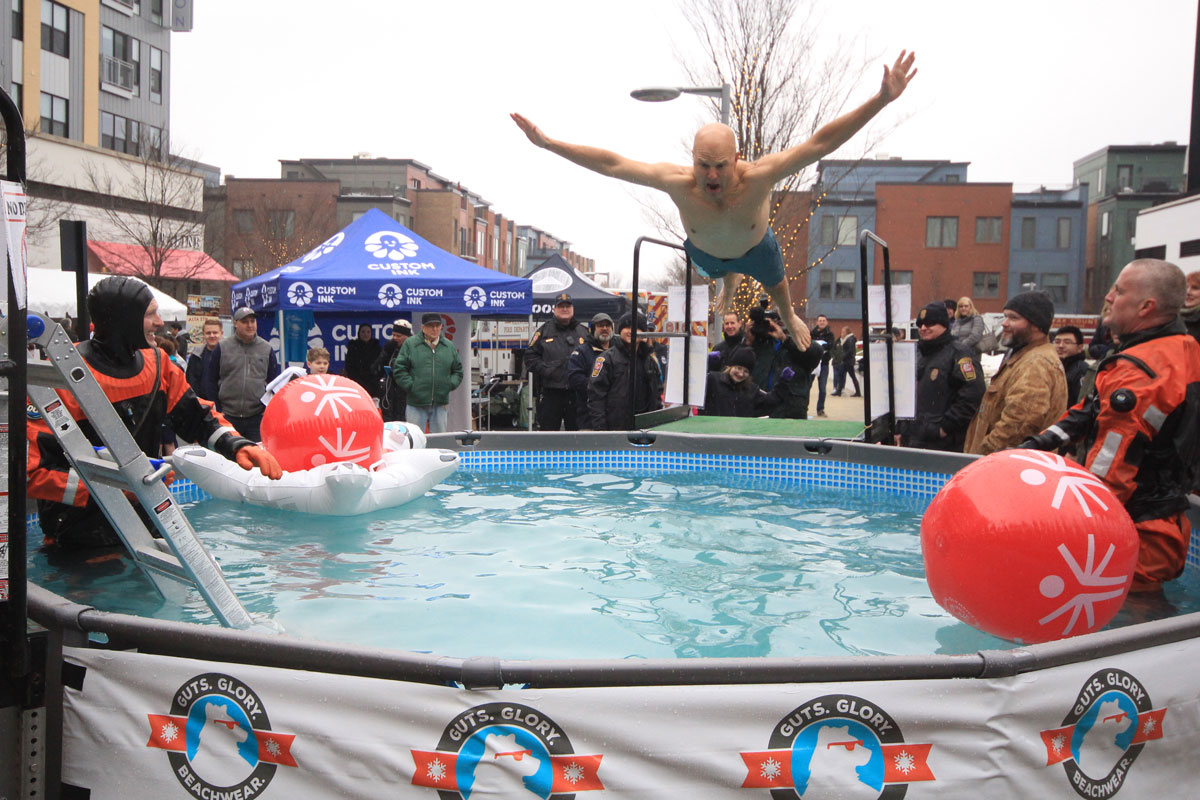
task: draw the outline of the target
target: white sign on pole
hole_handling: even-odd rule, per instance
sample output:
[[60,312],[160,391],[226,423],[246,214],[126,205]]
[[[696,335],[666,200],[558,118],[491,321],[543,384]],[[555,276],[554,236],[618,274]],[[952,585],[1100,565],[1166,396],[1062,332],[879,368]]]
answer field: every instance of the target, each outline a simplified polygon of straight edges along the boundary
[[[916,375],[917,351],[915,342],[893,342],[893,360],[895,367],[894,389],[895,397],[895,411],[897,419],[912,419],[915,415]],[[889,408],[888,395],[888,365],[885,341],[870,342],[871,418],[875,419],[886,414]]]
[[[891,291],[892,319],[893,323],[898,325],[906,322],[912,318],[911,306],[912,290],[911,284],[892,285]],[[881,325],[886,323],[884,286],[880,285],[870,285],[868,289],[868,323]]]
[[27,257],[26,224],[27,198],[23,185],[14,182],[0,181],[0,192],[3,196],[5,216],[5,233],[7,241],[7,249],[16,295],[13,299],[17,308],[24,308],[27,304],[27,281],[26,268]]
[[[705,284],[693,287],[691,302],[691,329],[687,340],[690,344],[688,394],[687,400],[690,405],[699,407],[704,405],[707,368],[708,333],[708,286]],[[685,338],[671,338],[668,345],[669,363],[665,396],[666,403],[681,405],[684,401],[683,385]],[[674,286],[668,288],[668,310],[664,333],[683,333],[685,324],[685,286]]]

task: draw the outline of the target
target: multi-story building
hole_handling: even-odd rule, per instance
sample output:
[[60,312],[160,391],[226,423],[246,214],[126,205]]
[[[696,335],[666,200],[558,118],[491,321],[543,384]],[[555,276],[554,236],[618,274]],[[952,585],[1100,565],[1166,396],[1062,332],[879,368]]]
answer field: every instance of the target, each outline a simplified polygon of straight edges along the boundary
[[1104,297],[1122,267],[1134,258],[1134,238],[1138,213],[1144,209],[1178,198],[1184,191],[1184,174],[1186,166],[1186,146],[1170,142],[1159,144],[1129,145],[1109,145],[1074,162],[1074,180],[1077,185],[1088,184],[1085,307],[1089,313],[1099,312]]
[[[911,285],[913,309],[935,300],[971,297],[981,312],[999,312],[1008,297],[1030,283],[1051,293],[1060,312],[1074,313],[1083,309],[1083,272],[1088,191],[1084,188],[1015,193],[1010,183],[968,183],[966,162],[881,159],[858,161],[829,160],[820,162],[810,210],[805,312],[808,319],[823,313],[835,322],[850,324],[857,332],[861,315],[861,274],[859,234],[870,229],[888,243],[893,285]],[[869,278],[874,284],[882,280],[882,264],[876,245],[867,247]]]
[[[942,160],[906,160],[891,158],[866,160],[823,160],[819,162],[817,180],[812,189],[812,207],[808,238],[805,297],[808,318],[822,313],[831,319],[851,322],[861,319],[859,234],[864,230],[879,232],[876,191],[879,184],[940,185],[965,183],[967,176],[967,163]],[[898,265],[893,254],[891,262],[894,283],[910,281],[913,271]],[[873,245],[868,248],[868,274],[875,275],[877,249]],[[921,219],[918,232],[925,234],[925,223]]]
[[[456,182],[437,174],[427,165],[412,159],[391,159],[362,154],[348,159],[317,159],[281,160],[281,181],[314,180],[334,181],[340,185],[337,203],[338,228],[343,227],[371,208],[378,208],[403,225],[438,247],[486,267],[509,274],[523,274],[538,263],[527,263],[528,254],[535,249],[531,244],[532,228],[518,228],[512,220],[496,212],[490,202]],[[543,258],[553,252],[560,253],[579,269],[594,270],[594,262],[572,252],[567,244],[537,230],[535,238],[545,246],[537,251]]]
[[[0,68],[12,78],[6,87],[24,115],[28,138],[29,260],[34,267],[59,265],[58,219],[73,219],[87,222],[89,239],[141,245],[149,251],[201,248],[203,178],[169,153],[171,1],[159,0],[12,0],[10,15],[0,15],[0,41],[10,41],[9,48],[0,48]],[[157,281],[160,262],[139,268],[137,273]],[[173,276],[186,282],[187,275]]]

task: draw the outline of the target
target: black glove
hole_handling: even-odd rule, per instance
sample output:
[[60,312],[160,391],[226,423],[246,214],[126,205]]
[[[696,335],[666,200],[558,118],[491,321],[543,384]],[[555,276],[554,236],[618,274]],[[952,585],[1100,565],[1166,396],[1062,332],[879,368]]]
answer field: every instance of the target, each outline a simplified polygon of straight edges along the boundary
[[1043,431],[1043,432],[1027,438],[1014,448],[1017,449],[1030,449],[1046,451],[1054,451],[1061,447],[1065,443],[1060,436],[1049,431]]

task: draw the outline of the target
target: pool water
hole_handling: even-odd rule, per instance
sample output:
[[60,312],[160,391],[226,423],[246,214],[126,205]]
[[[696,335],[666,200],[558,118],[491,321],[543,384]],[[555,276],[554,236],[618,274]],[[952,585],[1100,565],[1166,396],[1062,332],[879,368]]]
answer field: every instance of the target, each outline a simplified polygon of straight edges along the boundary
[[[771,487],[716,473],[691,473],[649,477],[614,474],[459,474],[418,500],[397,509],[349,518],[302,515],[207,499],[188,507],[189,516],[250,613],[272,616],[292,636],[462,657],[485,655],[506,658],[659,658],[959,653],[1012,646],[954,620],[932,600],[923,573],[918,531],[925,500],[885,493]],[[31,555],[30,578],[52,591],[100,609],[167,619],[213,622],[198,593],[184,606],[163,601],[144,577],[123,558],[95,564],[66,563],[37,551]],[[1200,587],[1192,576],[1170,585],[1168,597],[1180,612],[1200,610]]]

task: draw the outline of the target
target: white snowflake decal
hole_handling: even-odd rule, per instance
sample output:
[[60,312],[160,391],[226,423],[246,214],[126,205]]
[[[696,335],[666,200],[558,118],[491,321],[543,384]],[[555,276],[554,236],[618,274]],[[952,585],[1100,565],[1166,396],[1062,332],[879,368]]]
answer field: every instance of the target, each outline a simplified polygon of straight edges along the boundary
[[427,773],[430,778],[435,781],[441,781],[446,775],[446,767],[439,759],[435,759],[427,765]]
[[1051,741],[1051,745],[1055,753],[1060,753],[1065,745],[1065,737],[1060,734],[1054,736]]
[[160,737],[163,741],[168,743],[172,742],[177,738],[178,732],[177,726],[172,722],[167,722],[162,728]]
[[282,749],[277,741],[273,738],[269,738],[264,745],[269,754],[276,757],[280,755]]
[[915,768],[915,761],[912,755],[905,750],[901,750],[894,758],[894,765],[896,770],[905,775],[911,773]]
[[[1105,485],[1093,474],[1056,454],[1036,451],[1021,451],[1010,456],[1062,474],[1058,481],[1051,505],[1056,510],[1060,509],[1066,493],[1070,492],[1079,505],[1085,516],[1090,518],[1092,514],[1088,499],[1089,497],[1100,509],[1107,510],[1107,504],[1092,490],[1096,488],[1104,489]],[[1022,481],[1029,485],[1042,485],[1047,479],[1046,474],[1037,469],[1024,469],[1020,476]]]
[[328,405],[334,419],[339,419],[341,409],[348,411],[352,410],[347,400],[358,396],[358,390],[355,386],[340,385],[334,380],[334,376],[322,375],[310,375],[304,382],[305,389],[300,396],[301,402],[306,403],[318,402],[312,415],[319,417]]
[[573,761],[564,767],[564,779],[573,784],[577,783],[584,778],[584,768]]
[[763,762],[762,761],[760,774],[762,778],[771,779],[777,778],[781,773],[781,766],[774,758],[769,758]]
[[1151,734],[1156,730],[1157,726],[1155,721],[1153,717],[1148,717],[1142,728],[1144,734]]
[[[318,442],[327,450],[333,461],[345,461],[358,462],[369,456],[371,448],[369,446],[356,449],[353,446],[357,431],[351,431],[349,438],[343,444],[343,431],[339,426],[337,430],[336,443],[331,443],[322,435],[318,437]],[[327,461],[326,457],[316,453],[312,458],[313,466],[319,466]]]

